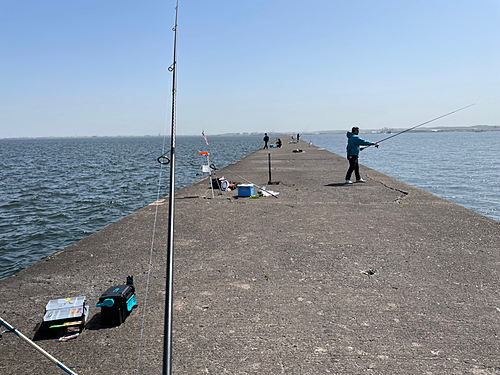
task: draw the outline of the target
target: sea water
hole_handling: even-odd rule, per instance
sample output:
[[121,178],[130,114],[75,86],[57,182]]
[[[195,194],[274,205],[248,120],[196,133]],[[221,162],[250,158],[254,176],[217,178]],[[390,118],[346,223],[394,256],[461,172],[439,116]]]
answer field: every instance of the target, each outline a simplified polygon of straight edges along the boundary
[[[162,137],[144,137],[132,138],[117,138],[45,139],[0,139],[0,281],[18,271],[27,267],[153,202],[169,193],[170,168],[161,166],[156,160],[166,150],[170,150],[170,140]],[[211,160],[217,168],[226,166],[263,146],[262,136],[209,136],[209,146],[201,136],[176,136],[176,190],[184,187],[207,174],[201,173],[201,164],[206,162],[206,156],[199,157],[199,151],[209,151]]]
[[[360,153],[359,163],[409,184],[494,219],[500,222],[500,158],[497,145],[500,141],[500,130],[489,132],[440,132],[404,133],[380,143],[379,148],[369,147]],[[347,139],[345,134],[330,134],[328,135],[305,135],[300,138],[337,154],[345,156]],[[392,135],[363,133],[359,136],[374,143]],[[346,159],[346,172],[349,165]]]
[[[169,168],[162,168],[156,160],[171,144],[162,137],[141,137],[134,138],[34,139],[0,140],[0,281],[5,278],[99,230],[168,194],[169,188]],[[500,140],[500,132],[465,133],[406,133],[382,143],[379,149],[369,148],[361,153],[360,160],[362,164],[499,221],[500,217],[500,164],[496,146]],[[202,177],[201,165],[206,159],[198,155],[199,151],[209,151],[212,162],[220,169],[263,146],[262,135],[256,136],[209,136],[209,147],[201,136],[177,137],[176,160],[176,188],[179,189]],[[340,155],[345,155],[346,137],[340,134],[327,135],[303,135],[300,140],[306,140]],[[385,138],[386,134],[360,134],[366,139],[375,141]]]

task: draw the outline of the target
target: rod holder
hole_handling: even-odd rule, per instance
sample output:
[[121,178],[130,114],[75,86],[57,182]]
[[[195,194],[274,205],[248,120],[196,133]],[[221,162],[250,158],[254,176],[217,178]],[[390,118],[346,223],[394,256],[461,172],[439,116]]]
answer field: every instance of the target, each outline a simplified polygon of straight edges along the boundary
[[272,154],[268,153],[268,157],[269,173],[269,179],[268,184],[271,185],[277,185],[281,182],[279,181],[272,181],[271,172],[271,155]]

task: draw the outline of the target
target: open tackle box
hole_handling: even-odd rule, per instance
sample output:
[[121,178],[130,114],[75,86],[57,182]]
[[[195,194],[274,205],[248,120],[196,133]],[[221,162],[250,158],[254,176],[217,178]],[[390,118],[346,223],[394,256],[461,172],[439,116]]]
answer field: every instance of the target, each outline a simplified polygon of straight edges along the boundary
[[89,313],[89,307],[85,305],[86,296],[83,296],[52,300],[47,303],[42,323],[39,329],[39,334],[41,339],[57,338],[82,332]]
[[133,278],[129,275],[126,285],[120,285],[111,287],[103,293],[96,304],[96,307],[101,307],[101,321],[102,325],[115,326],[122,324],[136,305],[135,296],[135,288],[133,284]]

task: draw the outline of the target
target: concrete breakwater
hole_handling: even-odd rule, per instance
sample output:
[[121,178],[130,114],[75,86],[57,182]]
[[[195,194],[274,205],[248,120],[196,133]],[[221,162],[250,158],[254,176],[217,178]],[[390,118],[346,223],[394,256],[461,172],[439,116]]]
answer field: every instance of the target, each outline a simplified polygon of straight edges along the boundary
[[[268,186],[268,152],[272,158],[272,179],[282,183],[267,187],[280,193],[278,198],[237,198],[237,192],[216,192],[213,200],[207,178],[176,193],[173,369],[175,374],[320,374],[324,373],[427,374],[492,374],[500,372],[499,348],[500,316],[500,223],[372,170],[360,167],[366,184],[345,185],[346,159],[303,142],[285,145],[280,149],[260,150],[217,172],[217,176],[242,183],[240,176],[260,186]],[[53,340],[36,341],[42,347],[78,374],[136,374],[155,212],[158,207],[158,213],[140,363],[140,374],[160,374],[162,368],[166,233],[169,201],[163,200],[144,208],[0,283],[0,316],[29,337],[34,337],[37,324],[41,322],[46,303],[51,299],[85,295],[91,306],[86,328],[77,339],[64,343]],[[0,341],[0,374],[56,374],[63,371],[8,332]],[[109,286],[125,283],[127,275],[134,275],[138,306],[120,327],[102,328],[96,301]]]

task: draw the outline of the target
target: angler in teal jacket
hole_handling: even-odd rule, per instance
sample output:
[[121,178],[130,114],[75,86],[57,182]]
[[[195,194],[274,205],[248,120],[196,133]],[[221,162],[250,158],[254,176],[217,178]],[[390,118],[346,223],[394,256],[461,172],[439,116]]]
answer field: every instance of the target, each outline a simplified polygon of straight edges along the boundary
[[359,170],[358,157],[359,159],[360,146],[368,146],[373,145],[378,148],[378,144],[362,139],[359,135],[359,127],[353,127],[351,132],[347,132],[348,143],[347,146],[347,158],[349,161],[349,168],[346,174],[346,178],[345,179],[347,184],[352,184],[352,181],[350,180],[352,172],[354,171],[356,178],[356,182],[364,182],[360,175]]

